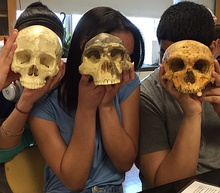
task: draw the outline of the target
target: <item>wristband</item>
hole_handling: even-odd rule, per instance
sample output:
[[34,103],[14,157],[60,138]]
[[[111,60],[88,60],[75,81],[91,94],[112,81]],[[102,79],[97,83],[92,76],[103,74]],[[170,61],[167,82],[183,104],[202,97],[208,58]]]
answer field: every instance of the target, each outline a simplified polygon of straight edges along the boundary
[[30,112],[31,111],[27,112],[21,111],[17,106],[17,102],[15,105],[15,109],[19,112],[23,114],[29,114]]

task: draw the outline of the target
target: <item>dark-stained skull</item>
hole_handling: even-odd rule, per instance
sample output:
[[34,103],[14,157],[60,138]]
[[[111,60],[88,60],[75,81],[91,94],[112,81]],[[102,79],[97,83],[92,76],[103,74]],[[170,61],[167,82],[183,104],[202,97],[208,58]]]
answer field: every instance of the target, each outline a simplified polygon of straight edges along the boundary
[[213,82],[214,80],[212,77],[212,72],[214,69],[214,59],[212,54],[209,48],[205,45],[199,42],[192,40],[183,40],[174,43],[168,47],[166,51],[162,60],[162,64],[164,65],[165,69],[165,73],[163,76],[164,79],[168,79],[173,81],[175,87],[179,92],[186,93],[197,93],[198,97],[202,95],[201,91],[209,82]]
[[88,41],[85,47],[82,57],[82,63],[79,67],[79,72],[82,74],[92,75],[95,85],[105,85],[116,84],[120,82],[120,78],[123,70],[129,70],[132,66],[129,55],[121,40],[117,37],[107,33],[101,33]]

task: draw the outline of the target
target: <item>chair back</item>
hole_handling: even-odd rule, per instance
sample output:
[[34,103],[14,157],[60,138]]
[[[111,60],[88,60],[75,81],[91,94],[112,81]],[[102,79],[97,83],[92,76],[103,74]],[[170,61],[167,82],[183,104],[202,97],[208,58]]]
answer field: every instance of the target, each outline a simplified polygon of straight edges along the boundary
[[11,160],[5,163],[5,172],[8,183],[13,193],[43,193],[44,179],[44,167],[45,161],[36,145],[29,147],[25,149],[17,155]]

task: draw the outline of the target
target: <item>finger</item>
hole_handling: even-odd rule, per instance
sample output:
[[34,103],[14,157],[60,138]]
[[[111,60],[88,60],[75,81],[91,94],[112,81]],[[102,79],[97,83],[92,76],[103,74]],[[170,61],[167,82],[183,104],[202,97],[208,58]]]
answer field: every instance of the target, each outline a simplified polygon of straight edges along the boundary
[[217,60],[214,60],[214,66],[215,70],[219,75],[220,73],[220,68],[219,64]]
[[220,92],[220,87],[210,87],[206,88],[202,91],[204,97],[205,96],[218,96]]
[[132,63],[132,68],[128,71],[130,71],[130,79],[133,80],[135,79],[135,74],[134,63]]
[[200,97],[199,101],[200,100],[202,102],[207,102],[211,103],[220,104],[220,96],[206,96],[204,97]]
[[164,67],[161,63],[159,70],[160,84],[164,87],[166,88],[166,85],[168,80],[163,78],[163,76],[165,73]]
[[17,47],[17,44],[14,43],[11,48],[11,49],[5,59],[5,63],[7,64],[11,64],[13,59],[14,53]]
[[63,77],[65,73],[65,66],[63,62],[61,61],[60,65],[59,66],[59,70],[57,74],[53,77],[48,77],[48,78],[47,82],[49,83],[45,83],[49,85],[49,89],[53,88],[56,84],[60,82],[60,81]]
[[89,84],[90,82],[90,80],[91,76],[89,75],[82,75],[81,80],[81,82],[85,85]]
[[[2,57],[5,58],[7,57],[12,48],[12,46],[14,43],[18,34],[18,32],[15,28],[12,34],[8,39],[5,45],[3,46],[2,51]],[[13,48],[15,48],[14,46]]]
[[128,70],[123,70],[122,73],[122,83],[128,82],[130,79],[130,71]]
[[59,72],[57,73],[57,77],[61,80],[65,74],[66,68],[66,66],[62,60],[61,61],[59,65]]
[[215,80],[215,82],[214,82],[217,87],[219,87],[220,85],[220,74],[216,73],[218,72],[213,71],[212,75]]

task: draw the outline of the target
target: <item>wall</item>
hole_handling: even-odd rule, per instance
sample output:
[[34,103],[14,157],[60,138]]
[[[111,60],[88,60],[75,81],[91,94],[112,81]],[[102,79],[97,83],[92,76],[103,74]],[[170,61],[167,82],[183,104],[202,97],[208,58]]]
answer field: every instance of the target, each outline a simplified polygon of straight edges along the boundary
[[[194,3],[202,4],[208,8],[214,13],[215,13],[215,1],[217,0],[187,0],[189,1],[196,2]],[[173,0],[173,3],[177,3],[182,1],[186,1],[184,0]]]
[[[51,9],[58,13],[63,12],[71,14],[75,13],[76,14],[82,14],[93,7],[98,6],[109,6],[119,10],[123,13],[128,16],[151,17],[156,18],[160,18],[160,17],[165,10],[171,5],[178,2],[182,1],[184,0],[127,0],[73,0],[41,0],[41,2],[45,4]],[[215,12],[214,4],[215,0],[190,0],[198,3],[203,4],[214,12]],[[20,0],[21,3],[21,7],[20,8],[19,1],[19,0],[17,0],[17,8],[18,10],[22,10],[26,8],[30,3],[37,1],[38,0]],[[143,71],[138,73],[139,76],[141,80],[147,76],[150,72],[151,71],[147,71],[143,72]],[[216,0],[216,1],[220,1],[220,0]]]
[[[41,2],[45,4],[50,8],[54,10],[55,12],[60,13],[60,12],[82,14],[86,12],[86,11],[96,6],[109,6],[119,10],[123,13],[128,16],[133,16],[148,17],[159,18],[166,8],[173,4],[173,0],[73,0],[41,0]],[[20,0],[21,4],[21,10],[25,9],[30,3],[37,1],[38,0]],[[17,0],[17,7],[19,11],[20,9],[19,0]]]
[[215,13],[217,17],[217,23],[220,24],[220,0],[216,0],[216,6]]

